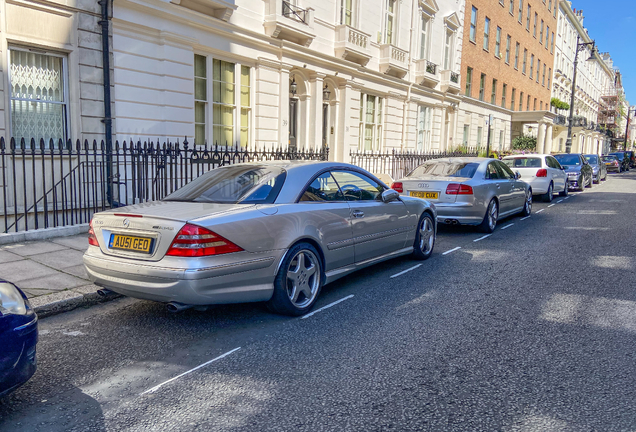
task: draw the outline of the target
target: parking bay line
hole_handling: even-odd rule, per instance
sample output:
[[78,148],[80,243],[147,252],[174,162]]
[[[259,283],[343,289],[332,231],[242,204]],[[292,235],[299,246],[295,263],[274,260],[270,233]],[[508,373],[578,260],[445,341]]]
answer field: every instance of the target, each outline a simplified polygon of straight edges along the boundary
[[557,200],[557,204],[563,202],[563,199],[562,199],[558,201]]
[[506,229],[514,225],[514,223],[512,223],[510,224],[505,226],[500,229],[502,230]]
[[443,253],[442,254],[442,255],[446,255],[458,250],[462,248],[460,247],[456,247]]
[[557,204],[551,204],[547,207],[549,208]]
[[537,211],[536,214],[543,212],[545,209],[541,209]]
[[146,395],[144,394],[152,393],[158,390],[164,385],[176,380],[177,379],[197,370],[219,360],[241,349],[241,347],[238,347],[221,355],[213,359],[198,366],[183,373],[160,384],[147,390],[139,395]]
[[412,267],[398,273],[391,276],[390,277],[390,278],[394,278],[400,276],[417,268],[421,266],[423,264],[419,264]]
[[336,305],[337,304],[344,301],[354,297],[354,295],[350,295],[341,299],[329,304],[310,313],[306,315],[300,317],[300,319],[305,319],[310,317],[317,313]]
[[532,216],[527,216],[520,219],[522,221],[527,219],[531,217]]
[[488,235],[484,235],[484,236],[477,239],[473,240],[473,242],[477,242],[485,239],[491,236],[493,234],[486,234]]
[[570,198],[569,196],[567,197],[565,197],[564,200],[566,200]]

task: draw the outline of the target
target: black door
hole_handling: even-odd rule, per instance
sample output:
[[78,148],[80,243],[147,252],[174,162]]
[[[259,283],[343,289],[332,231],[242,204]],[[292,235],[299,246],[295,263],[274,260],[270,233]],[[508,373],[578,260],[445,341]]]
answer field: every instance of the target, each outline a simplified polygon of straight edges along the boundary
[[298,99],[292,98],[290,99],[289,114],[289,141],[288,145],[290,150],[295,151],[297,148],[297,129],[298,107]]

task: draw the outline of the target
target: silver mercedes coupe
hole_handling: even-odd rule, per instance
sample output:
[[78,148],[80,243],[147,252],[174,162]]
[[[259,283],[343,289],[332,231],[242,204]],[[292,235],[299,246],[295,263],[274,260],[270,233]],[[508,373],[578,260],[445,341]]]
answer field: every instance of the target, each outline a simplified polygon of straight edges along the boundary
[[493,232],[499,219],[518,213],[529,216],[532,208],[532,187],[520,180],[520,173],[515,173],[505,164],[498,160],[490,158],[467,158],[443,158],[430,160],[419,166],[405,177],[393,183],[392,187],[404,196],[418,197],[433,201],[438,214],[438,222],[448,224],[456,224],[477,225],[481,231],[488,233]]
[[213,170],[199,177],[162,200],[113,209],[95,214],[89,230],[89,246],[84,256],[84,263],[90,278],[97,285],[127,296],[168,303],[168,309],[175,311],[198,305],[265,301],[272,311],[293,316],[305,314],[313,307],[323,285],[357,270],[387,259],[410,254],[421,261],[431,256],[435,242],[437,223],[435,207],[423,199],[401,196],[368,172],[349,164],[329,162],[270,161],[232,165]]

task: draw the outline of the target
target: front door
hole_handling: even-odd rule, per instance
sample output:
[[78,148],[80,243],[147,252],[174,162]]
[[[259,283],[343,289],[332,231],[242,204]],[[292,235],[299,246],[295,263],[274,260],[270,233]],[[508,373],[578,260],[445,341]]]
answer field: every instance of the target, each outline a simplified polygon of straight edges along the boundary
[[369,177],[356,171],[339,170],[332,173],[350,206],[355,256],[355,262],[360,263],[395,251],[405,247],[408,228],[409,215],[405,205],[400,199],[386,204],[380,199],[384,187]]
[[294,98],[290,98],[289,113],[289,149],[293,151],[297,150],[298,123],[298,99]]
[[524,206],[525,202],[525,184],[523,181],[515,179],[515,173],[505,164],[499,161],[494,161],[503,172],[503,176],[507,178],[507,180],[510,184],[511,197],[510,198],[510,207],[507,211],[515,211],[519,210]]
[[328,126],[329,121],[328,117],[329,111],[329,104],[325,103],[323,103],[322,116],[322,147],[323,149],[327,147],[328,147],[328,130],[329,124]]
[[[510,211],[512,204],[511,205],[512,193],[512,185],[508,180],[507,175],[505,175],[503,170],[499,169],[498,164],[494,160],[488,164],[486,174],[486,181],[488,182],[489,190],[493,192],[497,196],[499,203],[499,214],[501,215]],[[484,204],[488,206],[488,203]]]

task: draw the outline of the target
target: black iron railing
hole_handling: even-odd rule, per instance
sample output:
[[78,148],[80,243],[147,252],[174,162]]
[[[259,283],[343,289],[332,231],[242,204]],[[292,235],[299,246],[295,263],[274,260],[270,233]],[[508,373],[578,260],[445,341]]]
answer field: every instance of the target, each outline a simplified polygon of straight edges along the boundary
[[437,65],[429,61],[427,61],[426,64],[426,72],[431,74],[435,75],[437,70]]
[[115,142],[112,148],[111,178],[107,178],[106,162],[108,158],[105,142],[71,141],[16,141],[12,139],[8,143],[0,136],[0,155],[2,191],[3,227],[5,232],[74,225],[89,222],[93,213],[109,208],[161,199],[203,173],[221,166],[244,162],[268,160],[328,160],[328,148],[300,151],[280,148],[267,150],[213,145],[191,146],[186,139],[183,143],[125,142]]
[[353,151],[350,153],[351,163],[361,167],[375,174],[388,174],[394,179],[401,178],[426,161],[432,159],[447,157],[476,157],[478,153],[474,152],[465,153],[461,152],[433,152],[401,151],[394,150],[390,152],[381,153],[358,151]]
[[450,81],[457,84],[459,83],[459,74],[454,72],[451,72],[450,77]]
[[306,23],[307,14],[307,10],[298,7],[294,5],[287,1],[283,0],[283,16],[290,18],[295,19],[303,23]]

